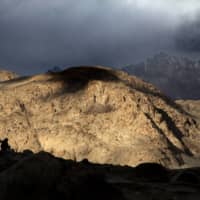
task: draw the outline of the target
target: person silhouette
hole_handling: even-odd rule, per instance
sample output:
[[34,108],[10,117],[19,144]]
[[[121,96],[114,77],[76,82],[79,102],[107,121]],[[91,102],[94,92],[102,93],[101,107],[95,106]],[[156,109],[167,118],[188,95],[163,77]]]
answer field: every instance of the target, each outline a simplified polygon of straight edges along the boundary
[[1,150],[0,151],[1,153],[5,153],[9,151],[11,149],[8,143],[8,138],[4,138],[6,139],[0,140],[1,146]]

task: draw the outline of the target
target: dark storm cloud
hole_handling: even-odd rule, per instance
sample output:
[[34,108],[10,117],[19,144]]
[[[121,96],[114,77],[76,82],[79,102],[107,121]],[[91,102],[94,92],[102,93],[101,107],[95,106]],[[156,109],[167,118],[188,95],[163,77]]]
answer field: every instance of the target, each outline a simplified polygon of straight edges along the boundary
[[171,8],[171,4],[166,4],[164,0],[159,0],[155,1],[156,8],[152,7],[148,0],[125,0],[123,1],[115,0],[43,0],[0,0],[0,66],[5,66],[20,73],[29,73],[43,71],[55,65],[64,66],[74,65],[95,64],[118,66],[124,64],[132,63],[136,60],[143,58],[147,55],[160,51],[170,50],[173,45],[174,26],[177,23],[173,14],[168,12]]
[[175,37],[176,47],[180,50],[186,52],[196,53],[194,52],[200,53],[200,21],[198,17],[196,20],[188,22],[183,24],[178,28],[176,38]]

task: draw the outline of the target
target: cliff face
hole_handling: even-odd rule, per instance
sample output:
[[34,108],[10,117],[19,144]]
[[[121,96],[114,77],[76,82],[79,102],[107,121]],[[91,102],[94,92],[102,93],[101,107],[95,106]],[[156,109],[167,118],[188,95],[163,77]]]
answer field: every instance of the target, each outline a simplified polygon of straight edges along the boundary
[[24,78],[20,78],[10,81],[0,83],[0,139],[8,138],[11,146],[17,151],[22,151],[27,148],[35,152],[43,150],[51,153],[56,156],[62,157],[66,159],[81,160],[85,158],[92,162],[117,164],[134,166],[139,163],[146,162],[157,162],[169,167],[174,167],[184,164],[184,156],[193,157],[192,155],[198,157],[200,152],[199,146],[200,132],[197,122],[172,101],[167,98],[163,95],[153,85],[146,83],[139,79],[122,72],[103,67],[87,67],[82,67],[70,68],[62,72],[50,73]]
[[128,73],[133,74],[145,80],[150,82],[159,88],[167,95],[175,99],[200,99],[200,94],[199,90],[200,84],[200,61],[195,61],[185,58],[181,58],[173,56],[170,56],[164,53],[157,54],[153,57],[148,59],[144,62],[134,65],[130,65],[123,68],[123,70],[127,71]]

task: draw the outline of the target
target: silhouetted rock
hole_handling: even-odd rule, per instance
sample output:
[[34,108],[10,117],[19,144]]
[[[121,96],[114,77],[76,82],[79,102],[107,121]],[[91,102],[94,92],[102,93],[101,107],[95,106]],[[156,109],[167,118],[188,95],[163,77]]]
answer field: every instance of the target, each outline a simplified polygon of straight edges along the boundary
[[184,171],[177,173],[175,177],[173,178],[173,182],[178,182],[189,184],[199,184],[200,182],[199,176],[194,172],[191,170],[192,171],[188,170],[184,170]]
[[[95,173],[88,168],[85,168],[81,162],[81,165],[75,163],[71,161],[66,161],[54,157],[49,154],[44,152],[40,152],[40,153],[24,158],[21,153],[19,156],[22,156],[20,160],[11,166],[8,165],[6,169],[0,174],[0,185],[1,189],[0,194],[0,199],[40,199],[41,197],[44,199],[52,199],[57,197],[65,199],[67,198],[72,199],[113,199],[123,199],[120,191],[114,188],[105,181],[103,176],[99,176],[97,172]],[[13,160],[15,156],[13,153]]]
[[[129,200],[136,199],[140,200],[159,199],[161,198],[165,200],[174,199],[198,200],[200,197],[199,186],[200,168],[175,170],[169,170],[158,164],[154,163],[147,163],[141,164],[135,168],[124,166],[104,165],[81,162],[76,162],[55,157],[46,152],[42,152],[35,154],[27,150],[23,153],[11,152],[11,154],[0,158],[0,169],[3,162],[7,164],[4,170],[0,170],[0,200],[11,200],[15,199],[26,200],[28,199],[33,200],[37,199],[46,200],[53,200],[55,199],[64,200],[68,199],[73,200],[80,200],[84,199],[91,200],[95,199],[98,200]],[[7,162],[9,156],[9,161],[14,161],[10,163]]]
[[155,163],[143,163],[135,167],[136,175],[137,177],[145,179],[149,181],[152,181],[165,182],[169,181],[169,172],[166,168],[159,164]]

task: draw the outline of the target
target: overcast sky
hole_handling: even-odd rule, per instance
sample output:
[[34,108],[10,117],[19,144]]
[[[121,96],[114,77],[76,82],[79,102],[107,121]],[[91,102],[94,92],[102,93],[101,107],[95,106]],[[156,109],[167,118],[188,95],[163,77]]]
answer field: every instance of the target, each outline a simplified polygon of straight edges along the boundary
[[37,73],[44,71],[55,66],[88,65],[105,65],[117,67],[137,62],[157,53],[163,51],[173,54],[185,54],[189,56],[196,55],[200,55],[200,19],[198,22],[200,10],[200,0],[91,0],[0,0],[0,67],[18,72],[22,74]]

